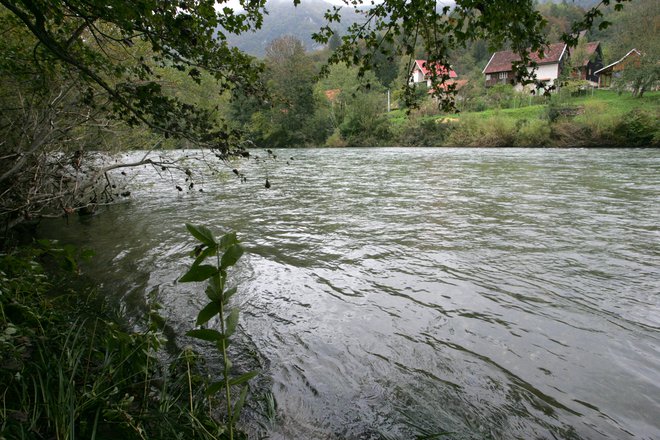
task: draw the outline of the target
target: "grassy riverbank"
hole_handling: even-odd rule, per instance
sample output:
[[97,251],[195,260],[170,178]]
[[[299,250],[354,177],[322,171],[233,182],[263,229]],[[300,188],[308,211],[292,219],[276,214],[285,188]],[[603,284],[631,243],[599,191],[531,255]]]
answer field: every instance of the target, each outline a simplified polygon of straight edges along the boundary
[[660,147],[660,92],[647,93],[643,98],[634,98],[628,94],[619,95],[614,91],[597,90],[584,96],[574,97],[552,96],[546,103],[499,109],[490,109],[478,112],[465,112],[454,115],[431,115],[418,111],[406,116],[403,111],[395,111],[388,114],[388,119],[396,136],[403,145],[418,146],[491,147]]
[[[75,257],[82,256],[70,247],[59,247],[44,242],[38,246],[0,255],[0,382],[3,392],[0,404],[0,439],[163,439],[185,438],[196,439],[220,439],[225,437],[225,427],[211,416],[219,404],[204,394],[205,379],[199,372],[197,356],[189,350],[165,354],[161,348],[164,342],[155,305],[142,324],[144,331],[130,331],[121,316],[119,309],[98,296],[93,288],[81,286],[80,279],[72,274],[77,268]],[[166,366],[161,362],[164,357],[170,358]]]

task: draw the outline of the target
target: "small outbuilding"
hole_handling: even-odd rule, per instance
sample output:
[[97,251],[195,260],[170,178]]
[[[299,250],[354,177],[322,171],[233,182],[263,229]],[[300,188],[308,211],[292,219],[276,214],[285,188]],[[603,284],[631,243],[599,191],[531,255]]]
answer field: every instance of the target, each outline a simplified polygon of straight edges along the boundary
[[639,65],[641,53],[636,49],[632,49],[619,60],[600,69],[595,72],[599,79],[598,81],[599,87],[604,88],[611,87],[613,81],[622,76],[624,70],[637,67]]

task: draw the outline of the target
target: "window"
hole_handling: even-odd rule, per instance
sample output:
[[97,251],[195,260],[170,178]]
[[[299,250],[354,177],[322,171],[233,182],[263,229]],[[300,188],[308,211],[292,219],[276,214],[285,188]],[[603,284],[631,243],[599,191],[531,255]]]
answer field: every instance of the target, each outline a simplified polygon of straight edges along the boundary
[[498,76],[500,80],[501,79],[506,79],[508,76],[508,72],[500,72]]
[[486,74],[486,80],[491,80],[491,75],[490,74]]

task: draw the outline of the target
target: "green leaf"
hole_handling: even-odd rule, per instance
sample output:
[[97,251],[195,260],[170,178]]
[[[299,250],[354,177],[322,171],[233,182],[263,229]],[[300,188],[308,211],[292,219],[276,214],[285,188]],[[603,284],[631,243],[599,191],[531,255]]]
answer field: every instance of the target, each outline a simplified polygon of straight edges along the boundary
[[231,232],[226,234],[221,238],[220,243],[220,247],[224,249],[236,244],[240,243],[239,242],[237,238],[236,232]]
[[240,385],[247,382],[258,375],[259,371],[255,370],[241,375],[233,378],[229,381],[230,386],[233,386]]
[[209,396],[215,394],[221,390],[224,386],[224,381],[217,381],[208,386],[207,390],[206,391],[206,395]]
[[234,265],[240,258],[244,252],[242,248],[239,244],[234,244],[229,247],[225,252],[222,257],[221,262],[221,267],[224,269]]
[[210,247],[216,246],[216,243],[212,233],[209,229],[203,226],[195,226],[191,224],[186,223],[186,227],[191,234],[192,235],[201,242],[205,244]]
[[237,287],[232,287],[234,288],[229,289],[224,293],[224,297],[223,299],[224,303],[227,303],[230,298],[236,293],[237,289]]
[[232,417],[232,423],[236,423],[239,419],[240,413],[244,405],[247,394],[248,388],[246,384],[242,389],[241,392],[240,396],[234,407],[233,413],[231,419]]
[[212,276],[207,287],[205,291],[209,299],[213,301],[220,301],[222,298],[222,293],[224,285],[224,279],[222,278],[222,274],[219,272]]
[[211,342],[215,342],[219,341],[223,339],[223,334],[215,330],[211,329],[194,329],[196,330],[191,330],[186,333],[186,335],[194,338],[203,340]]
[[213,301],[219,301],[222,299],[222,295],[220,294],[216,291],[209,285],[205,290],[205,292],[208,298]]
[[179,282],[194,282],[203,281],[215,275],[218,271],[216,267],[208,265],[200,265],[198,266],[194,266],[184,275],[179,279]]
[[217,251],[217,247],[215,245],[211,247],[207,247],[203,250],[200,253],[194,261],[192,266],[196,266],[201,264],[207,257],[216,255]]
[[84,260],[91,260],[91,259],[95,254],[94,250],[88,249],[84,250],[83,250],[80,255],[80,258]]
[[199,326],[206,323],[212,318],[220,313],[221,306],[218,302],[212,301],[200,311],[197,318],[196,325]]
[[228,337],[229,337],[235,332],[238,322],[239,315],[239,311],[238,308],[233,308],[235,309],[232,309],[229,315],[226,320],[226,327],[225,332],[227,336]]

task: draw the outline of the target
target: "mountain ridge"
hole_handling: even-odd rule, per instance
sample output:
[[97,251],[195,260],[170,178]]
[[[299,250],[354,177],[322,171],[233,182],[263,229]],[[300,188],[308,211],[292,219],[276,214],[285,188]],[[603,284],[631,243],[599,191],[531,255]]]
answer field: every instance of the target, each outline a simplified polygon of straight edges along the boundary
[[[254,32],[229,36],[228,41],[230,45],[236,47],[249,54],[258,57],[263,57],[267,46],[271,41],[285,35],[291,35],[301,40],[308,51],[318,50],[323,47],[312,39],[312,34],[318,32],[320,28],[326,25],[327,21],[324,16],[326,11],[338,5],[323,0],[313,1],[303,1],[298,6],[294,6],[292,0],[268,0],[262,28]],[[340,34],[345,33],[347,28],[352,24],[360,21],[363,17],[351,8],[343,6],[340,13],[342,18],[341,23],[332,23],[332,27]]]

